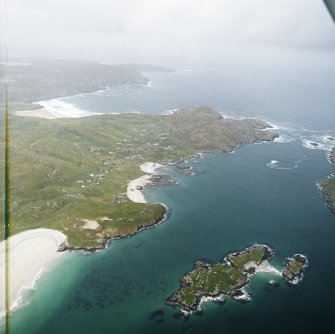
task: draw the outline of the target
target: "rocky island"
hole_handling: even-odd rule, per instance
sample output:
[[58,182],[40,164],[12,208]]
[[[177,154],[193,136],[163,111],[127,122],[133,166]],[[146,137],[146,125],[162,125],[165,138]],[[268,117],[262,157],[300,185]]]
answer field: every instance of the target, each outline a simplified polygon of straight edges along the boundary
[[[320,183],[321,191],[325,199],[328,206],[333,213],[335,213],[335,175],[331,175]],[[329,154],[329,161],[334,164],[335,162],[335,148],[334,146]]]
[[287,262],[283,271],[282,274],[284,281],[291,285],[296,285],[303,279],[304,273],[306,269],[308,266],[308,261],[306,256],[300,254],[296,254],[291,258],[287,258]]
[[268,265],[267,260],[270,260],[274,254],[273,250],[265,245],[254,245],[241,252],[228,254],[221,262],[213,265],[201,262],[197,262],[194,269],[185,275],[181,280],[181,286],[180,290],[170,296],[167,301],[167,305],[178,305],[184,312],[195,312],[200,309],[201,300],[205,297],[216,298],[224,294],[231,296],[236,299],[240,299],[244,294],[241,289],[249,282],[248,277],[256,272],[257,269]]
[[[11,235],[30,229],[42,227],[59,230],[67,236],[68,245],[64,248],[94,249],[104,247],[109,239],[129,236],[144,228],[154,225],[164,217],[166,209],[162,204],[142,203],[135,203],[127,197],[127,185],[133,180],[148,175],[138,167],[146,162],[158,162],[162,164],[172,164],[195,155],[199,152],[227,152],[245,144],[273,140],[277,135],[266,122],[255,119],[247,119],[239,120],[224,118],[216,111],[207,107],[186,107],[171,115],[109,114],[72,119],[57,119],[49,120],[11,115],[10,123],[11,181]],[[0,237],[4,238],[3,230]]]
[[[270,265],[268,261],[274,256],[274,251],[266,245],[256,244],[242,251],[228,254],[220,263],[210,264],[199,261],[196,263],[194,269],[181,278],[180,283],[180,289],[169,297],[166,302],[169,306],[179,306],[181,311],[187,315],[201,310],[201,303],[205,300],[222,300],[223,295],[231,296],[234,300],[250,300],[249,295],[242,289],[249,281],[249,277],[259,272],[273,272],[274,274],[281,275],[285,281],[295,285],[300,282],[303,277],[303,273],[307,266],[307,259],[305,256],[296,254],[289,260],[282,273]],[[271,280],[269,284],[274,284]]]

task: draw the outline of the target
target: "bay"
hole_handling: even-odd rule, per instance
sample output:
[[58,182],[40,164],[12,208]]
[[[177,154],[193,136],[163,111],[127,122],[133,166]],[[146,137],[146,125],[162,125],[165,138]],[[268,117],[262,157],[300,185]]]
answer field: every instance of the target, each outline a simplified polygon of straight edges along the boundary
[[[86,110],[97,112],[142,112],[156,114],[191,104],[212,106],[226,115],[237,117],[260,117],[279,125],[280,141],[240,147],[233,153],[221,155],[209,154],[184,162],[196,175],[190,176],[184,174],[185,170],[174,167],[164,167],[160,172],[177,180],[179,184],[145,188],[145,196],[151,202],[163,202],[169,207],[169,216],[163,223],[129,238],[112,241],[107,249],[95,254],[71,253],[38,281],[37,289],[29,292],[27,298],[28,305],[14,312],[12,318],[12,333],[269,333],[333,333],[335,328],[333,295],[335,288],[332,282],[335,274],[334,255],[335,217],[325,205],[317,186],[318,182],[334,171],[334,167],[327,161],[326,152],[335,144],[329,137],[335,136],[335,120],[332,116],[332,108],[335,104],[333,90],[334,67],[328,67],[318,59],[312,64],[287,64],[290,71],[282,72],[282,66],[274,68],[266,64],[231,68],[227,65],[219,71],[206,70],[184,71],[173,73],[147,73],[151,81],[149,85],[115,87],[100,93],[70,97],[63,100]],[[310,265],[301,284],[291,289],[273,274],[260,274],[253,277],[247,289],[253,299],[244,305],[228,298],[223,305],[208,303],[203,305],[203,314],[184,318],[177,310],[165,305],[165,301],[179,286],[179,279],[200,259],[218,261],[229,252],[242,249],[256,242],[269,244],[277,253],[271,263],[278,269],[282,269],[285,258],[295,253],[308,255]],[[267,284],[271,278],[279,282],[279,287],[275,288]]]

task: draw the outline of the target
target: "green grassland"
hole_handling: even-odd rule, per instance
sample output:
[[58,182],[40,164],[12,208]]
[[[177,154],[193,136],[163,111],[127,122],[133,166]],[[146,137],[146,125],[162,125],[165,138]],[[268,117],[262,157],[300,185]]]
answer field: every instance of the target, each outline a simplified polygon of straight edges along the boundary
[[[61,119],[49,120],[11,116],[10,121],[10,181],[11,235],[29,229],[42,227],[60,230],[68,236],[68,242],[71,247],[86,248],[101,248],[107,239],[135,234],[140,229],[152,225],[161,219],[166,209],[161,204],[144,204],[134,203],[126,197],[127,182],[143,175],[139,167],[143,163],[148,161],[164,163],[173,163],[202,151],[211,152],[226,152],[241,145],[266,140],[272,140],[277,136],[270,130],[264,130],[268,126],[264,122],[252,119],[239,121],[222,118],[216,111],[204,107],[196,108],[188,107],[170,116],[159,116],[132,114],[91,116],[77,119]],[[84,229],[85,219],[98,221],[100,226],[96,230]],[[2,228],[0,238],[4,239],[4,232]],[[4,165],[2,155],[0,165]]]
[[260,245],[260,246],[249,249],[241,253],[237,253],[229,254],[227,257],[228,261],[231,263],[240,270],[244,269],[246,264],[250,262],[255,262],[258,266],[263,260],[263,259],[267,258],[268,252],[269,252],[267,247]]
[[179,304],[189,310],[196,307],[199,301],[199,297],[203,295],[216,296],[221,293],[224,293],[230,295],[239,287],[247,283],[248,281],[247,276],[242,274],[239,270],[226,264],[217,264],[209,269],[201,267],[197,268],[186,276],[183,280],[190,282],[188,286],[183,287],[178,294]]
[[178,305],[183,309],[187,311],[196,311],[202,296],[209,296],[214,297],[222,294],[233,295],[243,286],[249,282],[248,278],[249,274],[246,265],[249,263],[261,264],[264,260],[269,259],[274,255],[273,251],[264,245],[255,245],[239,253],[232,253],[226,256],[224,262],[212,265],[205,264],[201,263],[196,265],[195,269],[185,275],[181,280],[181,288],[168,299],[167,303],[170,305]]
[[329,178],[321,182],[322,190],[322,192],[326,199],[327,204],[331,210],[335,213],[335,178],[334,176],[330,176]]
[[291,258],[287,259],[287,262],[282,273],[284,280],[289,283],[296,284],[296,281],[297,282],[302,279],[304,271],[305,271],[308,265],[308,262],[306,257],[298,254],[296,254]]

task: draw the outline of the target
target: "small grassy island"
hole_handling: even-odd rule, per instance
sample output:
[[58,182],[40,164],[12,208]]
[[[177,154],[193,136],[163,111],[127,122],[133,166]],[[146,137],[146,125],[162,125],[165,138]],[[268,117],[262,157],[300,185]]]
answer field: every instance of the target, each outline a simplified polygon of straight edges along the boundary
[[197,262],[193,270],[185,275],[181,280],[181,289],[175,293],[167,300],[167,304],[172,305],[179,305],[181,309],[187,312],[194,312],[198,310],[202,297],[210,297],[214,298],[224,294],[231,296],[238,299],[243,295],[241,288],[249,282],[248,277],[255,273],[256,269],[266,261],[271,259],[274,254],[273,250],[265,245],[254,245],[241,252],[228,254],[220,263],[212,265],[201,262]]
[[284,280],[291,285],[297,285],[303,278],[304,273],[306,269],[308,266],[308,261],[306,256],[299,254],[294,254],[292,258],[288,258],[284,270],[283,269],[282,275]]
[[[334,214],[335,212],[335,175],[330,175],[327,179],[322,181],[320,184],[321,187],[321,191],[325,198],[326,202],[328,206],[332,211]],[[334,146],[332,150],[329,154],[329,160],[330,162],[335,163],[335,148]]]
[[166,304],[173,306],[179,306],[183,312],[187,314],[199,311],[202,300],[208,298],[212,300],[220,299],[223,295],[227,295],[237,300],[249,300],[250,298],[246,292],[242,289],[249,281],[249,277],[259,271],[272,272],[278,275],[282,275],[284,280],[295,285],[303,279],[303,273],[307,266],[307,258],[302,255],[294,255],[281,273],[267,262],[274,256],[274,251],[266,245],[256,244],[242,251],[228,254],[220,263],[214,264],[208,264],[200,261],[196,262],[194,269],[181,278],[181,288],[167,299]]
[[[266,122],[255,119],[236,120],[224,118],[216,111],[207,107],[187,107],[170,115],[110,114],[72,119],[57,119],[49,120],[11,115],[10,123],[11,205],[11,235],[30,229],[43,227],[59,230],[68,236],[66,248],[72,248],[92,250],[104,247],[109,239],[131,235],[144,228],[154,225],[164,217],[166,209],[162,204],[135,203],[127,197],[127,186],[129,182],[144,175],[139,166],[146,162],[158,162],[162,164],[171,164],[195,155],[199,152],[228,152],[244,144],[273,140],[277,135]],[[0,238],[4,240],[4,233],[2,229]]]

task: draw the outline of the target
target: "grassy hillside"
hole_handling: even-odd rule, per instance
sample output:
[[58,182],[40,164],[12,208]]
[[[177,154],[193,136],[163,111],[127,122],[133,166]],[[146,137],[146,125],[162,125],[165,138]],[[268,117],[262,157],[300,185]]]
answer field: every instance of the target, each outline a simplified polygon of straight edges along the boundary
[[[245,119],[240,121],[224,119],[213,109],[188,107],[170,116],[158,116],[134,114],[94,116],[76,119],[61,119],[49,120],[11,116],[10,127],[11,201],[11,233],[14,234],[31,228],[44,227],[60,230],[66,234],[70,245],[74,247],[100,247],[107,238],[135,234],[140,228],[152,225],[162,217],[165,209],[159,204],[140,204],[131,202],[126,195],[127,183],[143,174],[138,167],[146,161],[170,163],[195,154],[200,151],[225,152],[241,145],[264,140],[271,140],[276,136],[272,131],[264,130],[267,125],[263,121]],[[99,222],[99,229],[85,229],[85,220],[95,220]],[[0,238],[4,239],[4,232],[2,228]]]
[[[1,65],[1,82],[5,82],[9,93],[8,97],[11,102],[12,109],[19,110],[25,110],[31,106],[18,104],[20,103],[26,103],[72,95],[80,93],[88,93],[106,88],[111,86],[129,84],[145,84],[149,81],[140,72],[148,67],[150,70],[163,71],[168,71],[168,68],[156,66],[134,65],[108,65],[90,61],[79,61],[48,59],[18,59],[13,63]],[[21,108],[26,107],[26,109]]]

